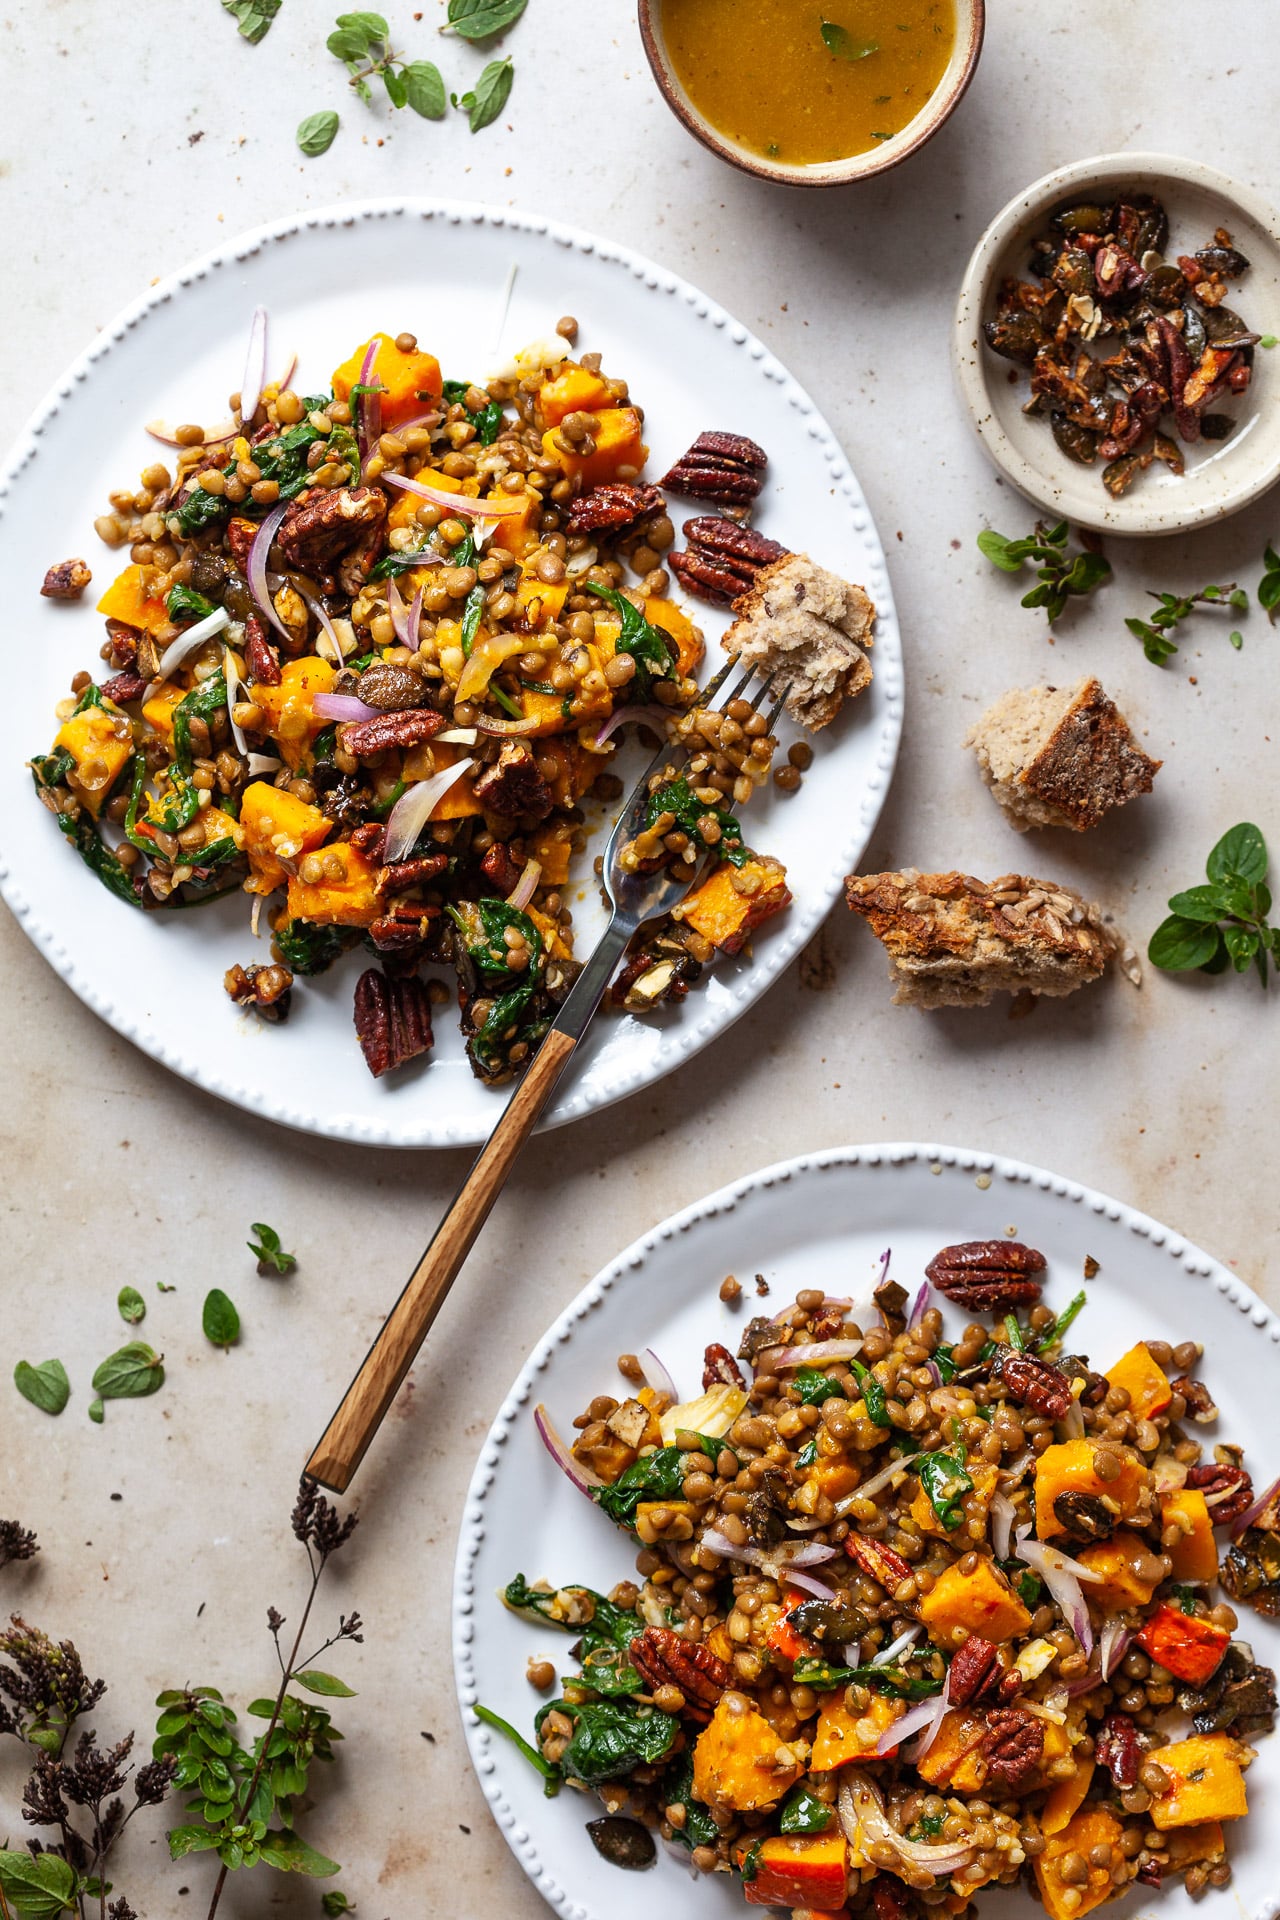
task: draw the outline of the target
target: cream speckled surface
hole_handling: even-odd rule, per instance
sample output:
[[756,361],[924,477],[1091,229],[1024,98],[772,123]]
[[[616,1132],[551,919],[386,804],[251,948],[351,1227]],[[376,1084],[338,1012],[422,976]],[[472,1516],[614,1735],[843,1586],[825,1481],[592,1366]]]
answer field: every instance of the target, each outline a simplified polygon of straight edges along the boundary
[[[1091,887],[1144,944],[1170,890],[1195,881],[1211,841],[1237,818],[1255,817],[1280,848],[1274,755],[1277,638],[1255,608],[1239,655],[1207,618],[1161,674],[1122,627],[1147,588],[1256,580],[1263,541],[1280,533],[1274,495],[1219,529],[1141,549],[1112,546],[1118,581],[1064,621],[1056,647],[972,546],[982,520],[1018,532],[1032,515],[989,470],[951,394],[947,337],[956,284],[980,228],[1020,185],[1077,154],[1117,147],[1193,152],[1267,193],[1273,172],[1264,0],[1246,0],[1198,73],[1194,127],[1187,113],[1187,59],[1203,10],[1170,0],[1159,19],[1085,0],[1051,28],[1034,0],[1000,0],[971,94],[932,147],[880,183],[820,197],[770,189],[727,170],[685,137],[659,104],[622,0],[536,0],[509,40],[518,75],[504,122],[480,135],[351,106],[329,155],[301,163],[291,128],[343,92],[316,0],[287,0],[267,41],[247,48],[212,0],[182,12],[141,0],[130,11],[24,0],[2,27],[10,84],[0,151],[0,205],[15,290],[6,312],[5,440],[102,321],[157,276],[243,226],[344,197],[417,190],[522,205],[613,236],[688,274],[756,331],[815,395],[844,441],[887,544],[907,654],[909,715],[899,774],[871,852],[874,863],[1038,871]],[[457,1518],[479,1440],[528,1348],[583,1282],[645,1227],[736,1174],[790,1153],[854,1139],[936,1139],[1023,1156],[1127,1199],[1213,1251],[1275,1303],[1265,1264],[1280,1236],[1271,1160],[1276,1012],[1251,980],[1118,982],[1011,1024],[1003,1010],[927,1017],[890,1009],[881,951],[839,908],[809,953],[719,1045],[655,1090],[532,1147],[358,1486],[365,1522],[329,1593],[330,1609],[361,1607],[369,1637],[341,1661],[360,1698],[342,1705],[348,1747],[308,1831],[346,1864],[340,1883],[371,1920],[439,1912],[489,1920],[540,1912],[467,1774],[448,1672],[446,1607]],[[93,1020],[4,917],[7,1360],[62,1355],[77,1393],[55,1424],[0,1385],[0,1509],[38,1528],[46,1550],[33,1566],[0,1573],[0,1602],[72,1636],[112,1682],[103,1729],[139,1726],[161,1685],[207,1679],[243,1703],[269,1684],[268,1601],[289,1614],[299,1593],[298,1552],[283,1529],[296,1470],[464,1166],[464,1155],[377,1154],[280,1133],[177,1082]],[[1097,671],[1165,766],[1155,793],[1088,838],[1012,835],[958,745],[980,704],[1008,684]],[[142,1287],[171,1378],[162,1395],[85,1420],[91,1366],[124,1337],[113,1296],[126,1278]],[[148,1919],[204,1912],[207,1862],[164,1865],[159,1821],[138,1822],[118,1880]],[[397,41],[461,81],[482,59],[434,36],[444,5],[427,0],[421,24],[393,8]],[[224,1915],[315,1915],[314,1887],[276,1880],[233,1886]],[[248,1221],[267,1217],[301,1253],[299,1274],[279,1285],[258,1280],[242,1247]],[[215,1282],[240,1303],[246,1337],[230,1357],[203,1345],[198,1305]],[[17,1767],[0,1750],[0,1831],[16,1836]]]

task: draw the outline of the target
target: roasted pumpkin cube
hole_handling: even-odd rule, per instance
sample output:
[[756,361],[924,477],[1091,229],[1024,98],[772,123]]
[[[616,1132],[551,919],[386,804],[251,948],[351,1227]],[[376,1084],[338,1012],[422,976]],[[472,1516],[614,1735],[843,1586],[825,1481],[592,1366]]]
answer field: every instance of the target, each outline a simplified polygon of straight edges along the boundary
[[332,723],[325,717],[314,712],[313,701],[317,695],[331,691],[336,671],[330,662],[315,656],[304,656],[286,662],[282,668],[280,682],[273,684],[256,683],[250,691],[250,699],[267,714],[271,732],[279,746],[280,754],[291,768],[299,768],[309,757],[311,740]]
[[[1033,1863],[1038,1888],[1050,1920],[1078,1920],[1108,1899],[1113,1891],[1109,1867],[1091,1864],[1089,1857],[1092,1849],[1106,1846],[1117,1849],[1124,1831],[1118,1819],[1098,1806],[1079,1810],[1063,1829],[1047,1837],[1045,1847]],[[1077,1855],[1087,1863],[1088,1877],[1084,1885],[1062,1879],[1061,1865],[1070,1853]]]
[[[456,744],[433,741],[430,745],[410,748],[403,756],[401,778],[408,784],[430,777],[433,771],[443,771],[456,764],[460,758],[471,757],[470,749]],[[473,787],[474,771],[461,776],[434,805],[430,817],[432,823],[477,816],[483,813],[483,807],[475,797]]]
[[571,829],[563,823],[553,823],[539,829],[527,842],[531,856],[539,861],[542,869],[541,884],[560,888],[568,882],[572,854]]
[[937,1735],[927,1753],[921,1756],[916,1769],[927,1782],[957,1792],[979,1792],[985,1779],[986,1763],[980,1749],[986,1730],[986,1721],[980,1713],[950,1709],[944,1716]]
[[673,601],[658,597],[646,598],[644,612],[648,622],[666,632],[676,644],[677,652],[676,664],[678,672],[683,676],[693,674],[705,655],[705,643],[701,632],[682,608]]
[[1152,1659],[1176,1677],[1194,1686],[1203,1686],[1220,1665],[1231,1639],[1229,1631],[1204,1618],[1188,1615],[1175,1606],[1163,1604],[1145,1622],[1136,1637],[1137,1642]]
[[150,696],[144,701],[141,710],[144,719],[154,732],[160,735],[171,744],[174,731],[173,711],[185,696],[187,690],[170,682],[160,682]]
[[383,430],[389,430],[430,408],[442,394],[442,380],[439,362],[432,355],[418,351],[402,352],[388,335],[380,332],[363,344],[334,372],[332,384],[335,397],[344,401],[349,399],[352,387],[358,383],[369,346],[376,340],[377,347],[369,382],[381,384],[381,422]]
[[1054,1500],[1064,1492],[1086,1493],[1116,1503],[1123,1519],[1133,1516],[1149,1476],[1137,1455],[1128,1450],[1119,1452],[1120,1472],[1113,1480],[1103,1480],[1095,1470],[1095,1444],[1086,1437],[1050,1446],[1037,1459],[1035,1473],[1036,1533],[1043,1540],[1064,1531],[1054,1514]]
[[171,625],[165,598],[153,590],[153,583],[157,576],[154,570],[133,564],[124,569],[107,589],[97,604],[97,612],[132,627],[153,633]]
[[607,382],[598,374],[576,365],[567,365],[552,379],[544,381],[539,391],[538,404],[546,427],[557,427],[571,412],[594,412],[609,406],[613,397]]
[[826,1832],[815,1835],[771,1835],[757,1850],[744,1849],[738,1857],[752,1877],[744,1877],[743,1888],[746,1903],[819,1912],[836,1912],[845,1909],[848,1844],[835,1818]]
[[[973,1490],[965,1494],[959,1504],[966,1520],[979,1519],[985,1528],[987,1512],[998,1485],[998,1470],[994,1466],[971,1462],[966,1469],[973,1483]],[[912,1520],[921,1531],[945,1538],[949,1537],[948,1531],[938,1518],[923,1486],[918,1486],[910,1504],[909,1512]]]
[[812,1484],[818,1493],[834,1502],[839,1500],[857,1487],[862,1476],[858,1467],[844,1457],[837,1456],[829,1459],[818,1458],[805,1475],[806,1484]]
[[1162,1520],[1166,1529],[1179,1528],[1179,1537],[1165,1548],[1171,1560],[1171,1578],[1178,1582],[1207,1583],[1217,1579],[1219,1564],[1212,1519],[1204,1494],[1198,1489],[1185,1487],[1163,1495],[1161,1503]]
[[1095,1763],[1091,1760],[1079,1760],[1075,1772],[1069,1779],[1057,1782],[1053,1787],[1041,1812],[1040,1821],[1042,1832],[1049,1836],[1059,1833],[1067,1827],[1084,1801],[1093,1775]]
[[[1107,1540],[1094,1543],[1074,1555],[1082,1565],[1103,1578],[1084,1587],[1087,1600],[1108,1612],[1147,1606],[1161,1578],[1157,1560],[1140,1536],[1128,1529],[1119,1529]],[[1152,1577],[1148,1580],[1142,1576],[1149,1570]]]
[[1215,1865],[1225,1857],[1225,1838],[1219,1820],[1211,1820],[1196,1825],[1170,1830],[1167,1844],[1171,1869],[1178,1873],[1188,1866],[1198,1864]]
[[558,464],[567,478],[579,478],[585,489],[616,478],[620,466],[629,466],[637,471],[644,465],[648,449],[643,443],[640,416],[633,408],[606,408],[596,413],[592,434],[595,443],[592,452],[565,451],[558,429],[549,429],[543,436],[544,456]]
[[[751,856],[740,868],[724,861],[674,910],[674,917],[690,926],[719,951],[726,954],[738,954],[755,928],[790,904],[792,896],[786,884],[786,869],[770,856]],[[757,883],[754,894],[741,889],[743,880]]]
[[1129,1407],[1135,1419],[1145,1419],[1168,1408],[1172,1395],[1172,1383],[1152,1357],[1144,1342],[1138,1342],[1105,1374],[1110,1386],[1126,1390],[1130,1397]]
[[[506,513],[498,522],[490,543],[491,549],[501,549],[518,559],[523,557],[536,542],[540,525],[543,503],[541,495],[528,488],[519,498],[520,509],[519,513]],[[508,495],[504,498],[509,502],[513,496]]]
[[[905,1713],[903,1703],[879,1692],[872,1693],[866,1710],[861,1713],[850,1712],[841,1691],[826,1696],[820,1710],[810,1763],[814,1771],[831,1771],[849,1763],[875,1757],[879,1739]],[[884,1757],[897,1752],[894,1746]]]
[[266,894],[285,883],[303,854],[320,846],[332,829],[333,822],[319,810],[288,791],[258,780],[245,789],[241,802],[240,823],[243,847],[251,869],[250,891]]
[[67,784],[95,818],[133,752],[132,725],[127,715],[90,705],[68,718],[55,735],[54,746],[73,755],[76,769],[67,773]]
[[311,885],[294,875],[288,881],[287,907],[289,920],[300,918],[327,925],[368,926],[382,911],[382,904],[375,887],[378,869],[348,843],[340,842],[327,851],[325,859],[341,865],[342,872]]
[[520,619],[528,630],[538,630],[558,619],[569,591],[570,583],[567,578],[555,583],[542,582],[533,569],[523,570],[516,591]]
[[693,1795],[709,1806],[725,1806],[743,1813],[771,1807],[789,1791],[804,1770],[799,1761],[783,1752],[777,1733],[765,1718],[740,1694],[729,1692],[722,1696],[711,1720],[698,1737],[694,1750]]
[[1026,1631],[1032,1617],[1001,1571],[990,1560],[980,1559],[972,1574],[963,1574],[957,1562],[943,1571],[932,1588],[919,1602],[919,1615],[936,1645],[950,1648],[968,1634],[978,1634],[998,1644]]
[[1156,1751],[1151,1757],[1169,1777],[1169,1788],[1154,1797],[1148,1817],[1156,1828],[1162,1831],[1243,1817],[1248,1811],[1243,1766],[1249,1751],[1225,1732],[1195,1736]]

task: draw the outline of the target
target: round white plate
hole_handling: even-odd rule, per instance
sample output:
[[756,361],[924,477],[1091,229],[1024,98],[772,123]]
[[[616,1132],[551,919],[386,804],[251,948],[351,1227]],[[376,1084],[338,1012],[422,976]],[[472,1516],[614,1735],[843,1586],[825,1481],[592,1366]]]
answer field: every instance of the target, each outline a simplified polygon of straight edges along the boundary
[[1169,259],[1207,244],[1218,225],[1226,226],[1251,268],[1230,290],[1227,303],[1260,334],[1272,333],[1280,302],[1280,225],[1265,200],[1221,172],[1194,160],[1143,152],[1119,152],[1079,160],[1041,177],[1007,203],[987,227],[969,260],[959,293],[952,331],[953,364],[961,399],[989,456],[1021,492],[1053,517],[1102,532],[1134,536],[1170,534],[1226,517],[1248,504],[1280,478],[1280,414],[1274,353],[1256,349],[1251,385],[1243,399],[1222,402],[1239,424],[1226,441],[1180,445],[1187,469],[1178,477],[1157,461],[1117,500],[1102,485],[1103,460],[1088,467],[1070,461],[1058,448],[1046,420],[1022,413],[1030,392],[1027,371],[989,350],[982,335],[982,322],[994,316],[999,285],[1007,277],[1027,279],[1030,242],[1046,229],[1050,212],[1065,203],[1130,191],[1154,193],[1170,216]]
[[[650,1920],[655,1911],[679,1912],[682,1920],[743,1920],[747,1909],[735,1878],[712,1875],[691,1886],[685,1862],[664,1850],[649,1873],[625,1873],[601,1861],[584,1830],[599,1802],[568,1788],[548,1802],[535,1769],[469,1711],[478,1699],[528,1735],[540,1699],[524,1676],[531,1652],[571,1671],[566,1638],[531,1626],[503,1608],[497,1593],[516,1573],[605,1590],[633,1573],[634,1545],[571,1486],[537,1440],[531,1410],[542,1401],[562,1434],[594,1394],[618,1389],[617,1354],[653,1346],[686,1397],[699,1391],[703,1348],[715,1339],[735,1350],[746,1319],[781,1306],[812,1285],[868,1303],[885,1247],[892,1248],[891,1274],[913,1293],[928,1261],[946,1243],[1002,1236],[1011,1228],[1049,1260],[1045,1299],[1060,1310],[1081,1285],[1086,1255],[1101,1262],[1072,1335],[1073,1347],[1106,1366],[1142,1336],[1203,1341],[1206,1378],[1224,1412],[1214,1437],[1241,1443],[1260,1488],[1277,1472],[1278,1320],[1240,1280],[1178,1235],[1117,1201],[1020,1162],[939,1145],[880,1145],[832,1150],[782,1163],[735,1183],[668,1220],[628,1248],[584,1290],[539,1343],[508,1396],[483,1446],[464,1510],[455,1574],[453,1632],[456,1683],[474,1768],[505,1839],[541,1894],[567,1920]],[[1139,1909],[1176,1920],[1271,1920],[1280,1907],[1280,1867],[1273,1840],[1280,1807],[1280,1735],[1261,1739],[1248,1778],[1251,1813],[1229,1836],[1234,1883],[1193,1905],[1179,1884]],[[1239,1632],[1266,1662],[1280,1665],[1280,1629],[1243,1608]],[[1020,1891],[979,1897],[979,1906],[1009,1920],[1042,1920],[1042,1909]],[[719,1302],[718,1287],[729,1272],[745,1287],[736,1312]],[[757,1302],[752,1279],[764,1274],[771,1301]],[[942,1301],[950,1326],[965,1317]]]
[[[758,525],[865,587],[879,608],[872,688],[814,741],[816,760],[797,799],[767,793],[750,809],[751,840],[785,861],[796,904],[760,934],[753,953],[724,964],[680,1006],[647,1021],[602,1014],[547,1116],[552,1126],[580,1116],[658,1079],[719,1034],[776,979],[821,922],[868,840],[888,788],[902,722],[901,649],[883,552],[862,493],[830,428],[808,396],[758,340],[696,287],[623,248],[530,215],[419,199],[361,203],[296,217],[249,233],[158,284],[103,331],[40,408],[0,478],[0,601],[10,632],[22,634],[24,669],[10,696],[0,778],[0,891],[42,953],[90,1007],[153,1057],[215,1094],[286,1125],[357,1142],[404,1146],[464,1144],[487,1136],[506,1097],[473,1079],[451,1011],[442,1010],[432,1059],[376,1083],[367,1072],[352,1029],[352,987],[368,959],[360,948],[314,982],[299,982],[289,1023],[274,1030],[234,1010],[221,985],[227,967],[268,955],[249,935],[247,897],[180,914],[130,912],[86,871],[34,797],[23,759],[48,747],[72,673],[97,667],[104,626],[92,605],[128,555],[103,548],[91,527],[111,488],[136,485],[139,470],[164,452],[143,431],[146,420],[218,419],[240,381],[250,313],[260,303],[270,312],[270,366],[278,373],[296,348],[299,388],[327,386],[331,369],[376,327],[414,330],[451,376],[485,374],[568,311],[580,318],[579,350],[598,350],[646,409],[651,473],[658,475],[707,427],[748,430],[771,455]],[[45,567],[72,553],[87,557],[96,579],[80,608],[38,598]],[[603,923],[587,857],[571,894],[581,954],[588,951]],[[713,656],[727,617],[697,605]]]

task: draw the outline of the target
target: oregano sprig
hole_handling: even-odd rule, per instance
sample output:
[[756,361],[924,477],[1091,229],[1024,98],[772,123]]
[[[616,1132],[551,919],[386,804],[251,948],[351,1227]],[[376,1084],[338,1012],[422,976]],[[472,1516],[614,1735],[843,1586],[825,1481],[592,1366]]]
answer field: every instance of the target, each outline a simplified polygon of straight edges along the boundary
[[1152,935],[1147,952],[1153,964],[1163,970],[1220,973],[1231,964],[1240,974],[1253,964],[1265,988],[1268,982],[1268,954],[1280,957],[1280,927],[1267,923],[1272,901],[1267,884],[1268,854],[1262,833],[1253,823],[1240,823],[1225,834],[1210,852],[1206,865],[1207,883],[1173,895],[1168,902],[1171,912]]
[[986,527],[976,536],[979,549],[995,566],[1008,573],[1018,573],[1030,562],[1038,582],[1023,597],[1020,604],[1029,608],[1043,608],[1051,625],[1062,615],[1070,598],[1088,594],[1112,574],[1110,564],[1102,553],[1083,547],[1074,553],[1068,550],[1069,525],[1065,519],[1048,528],[1038,520],[1032,535],[1012,539]]
[[[1157,601],[1157,610],[1148,621],[1133,616],[1126,618],[1125,625],[1131,633],[1142,641],[1146,658],[1154,664],[1162,666],[1180,649],[1171,637],[1172,631],[1190,616],[1197,605],[1226,606],[1238,611],[1248,611],[1248,593],[1233,582],[1225,585],[1209,585],[1197,592],[1182,597],[1166,592],[1150,592],[1148,596]],[[1232,629],[1228,636],[1231,645],[1238,650],[1243,646],[1243,637],[1238,629]]]
[[391,48],[389,23],[378,13],[360,11],[341,14],[326,42],[328,50],[347,67],[350,85],[365,104],[371,104],[373,97],[370,81],[380,81],[391,105],[398,109],[408,106],[424,118],[441,119],[445,111],[445,84],[436,66],[426,61],[407,62]]

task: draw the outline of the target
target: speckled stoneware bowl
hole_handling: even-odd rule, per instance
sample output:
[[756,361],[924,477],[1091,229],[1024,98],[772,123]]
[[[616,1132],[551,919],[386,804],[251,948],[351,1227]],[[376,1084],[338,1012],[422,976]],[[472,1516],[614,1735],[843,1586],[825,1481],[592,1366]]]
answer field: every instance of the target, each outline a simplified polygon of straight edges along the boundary
[[1090,467],[1074,464],[1058,449],[1046,420],[1023,415],[1029,389],[1026,372],[989,350],[982,336],[982,322],[994,316],[999,282],[1009,275],[1028,279],[1030,241],[1046,227],[1050,211],[1073,198],[1109,197],[1122,188],[1156,195],[1164,204],[1171,221],[1167,257],[1205,245],[1220,225],[1250,262],[1250,272],[1232,286],[1228,302],[1259,335],[1280,333],[1280,232],[1273,211],[1250,190],[1198,162],[1148,153],[1114,153],[1086,159],[1047,174],[1011,200],[989,225],[972,255],[959,292],[953,331],[953,358],[961,397],[988,455],[1014,485],[1048,514],[1100,532],[1137,536],[1175,533],[1226,517],[1251,502],[1280,478],[1280,350],[1256,349],[1252,382],[1245,394],[1221,404],[1240,424],[1225,442],[1178,443],[1187,465],[1181,477],[1156,462],[1117,500],[1102,486],[1102,461]]
[[639,29],[647,58],[665,102],[688,131],[713,153],[741,170],[765,180],[801,187],[832,187],[854,183],[887,172],[927,143],[949,118],[961,100],[976,68],[983,42],[985,23],[985,0],[955,0],[956,36],[951,58],[940,82],[920,112],[898,133],[872,150],[834,161],[795,165],[769,159],[741,146],[719,131],[693,104],[671,64],[663,33],[663,0],[638,0]]

